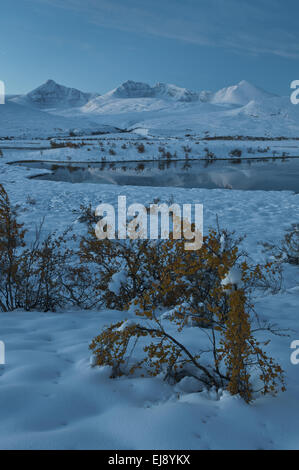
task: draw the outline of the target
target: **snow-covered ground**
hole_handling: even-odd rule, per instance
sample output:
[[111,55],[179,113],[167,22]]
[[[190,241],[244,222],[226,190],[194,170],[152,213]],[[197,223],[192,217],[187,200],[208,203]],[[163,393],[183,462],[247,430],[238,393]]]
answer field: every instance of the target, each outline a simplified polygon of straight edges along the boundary
[[[288,391],[275,398],[268,397],[260,398],[251,405],[246,405],[240,398],[229,396],[227,392],[217,395],[214,391],[197,393],[197,384],[186,379],[174,387],[165,383],[161,377],[151,378],[131,378],[109,379],[109,368],[92,368],[89,363],[88,343],[101,327],[124,317],[122,312],[110,311],[86,312],[70,311],[62,313],[33,313],[17,312],[1,315],[1,338],[6,342],[7,365],[0,367],[0,449],[9,449],[299,449],[298,419],[299,415],[297,403],[299,391],[298,368],[290,364],[290,338],[275,337],[271,343],[271,348],[287,372]],[[298,332],[298,299],[299,289],[257,301],[259,309],[267,317],[279,321],[280,326],[293,328]],[[190,328],[186,333],[191,340],[196,340],[196,330]],[[291,333],[296,339],[299,333]]]
[[[66,138],[47,140],[20,140],[0,141],[0,145],[5,161],[32,160],[41,160],[67,162],[95,162],[155,160],[164,161],[169,161],[199,159],[211,160],[216,159],[236,159],[286,157],[299,156],[299,140],[272,140],[268,141],[250,140],[209,140],[186,137],[181,138],[141,136],[135,133],[110,133],[102,136],[82,136],[82,138]],[[52,148],[50,142],[64,147]],[[66,145],[76,144],[77,148]]]
[[[4,185],[21,221],[30,229],[25,238],[29,241],[40,221],[45,217],[43,232],[62,231],[69,225],[77,235],[83,234],[86,226],[78,221],[80,204],[95,206],[101,202],[116,204],[118,195],[127,195],[127,203],[137,202],[146,205],[159,198],[161,202],[198,203],[204,205],[204,231],[215,225],[217,215],[221,226],[236,231],[237,236],[246,235],[242,245],[254,262],[262,262],[265,258],[259,242],[279,243],[288,228],[299,220],[299,195],[288,191],[248,191],[171,187],[129,186],[33,180],[27,177],[40,174],[42,170],[6,164],[18,160],[44,160],[54,162],[86,162],[196,159],[298,156],[299,119],[298,108],[290,104],[288,98],[276,97],[244,81],[215,93],[204,91],[197,93],[172,85],[158,84],[153,86],[132,82],[128,82],[102,96],[67,88],[50,81],[25,96],[12,97],[0,108],[0,183]],[[165,383],[162,377],[150,378],[124,377],[113,380],[109,378],[110,370],[91,366],[89,344],[105,325],[128,317],[132,313],[106,310],[90,311],[70,310],[50,313],[16,311],[1,314],[0,340],[6,343],[6,364],[0,368],[0,449],[9,449],[299,449],[299,413],[297,403],[299,392],[299,367],[291,364],[291,341],[299,339],[298,315],[299,311],[299,267],[286,265],[282,290],[276,294],[256,292],[254,302],[260,317],[289,330],[289,336],[270,336],[267,351],[285,369],[287,391],[274,398],[258,396],[251,405],[246,405],[240,398],[229,396],[227,392],[198,391],[198,383],[186,378],[175,386]],[[199,329],[189,326],[179,333],[190,346],[198,344]],[[79,147],[51,148],[51,142],[84,143]],[[209,140],[212,136],[226,137],[230,139]],[[260,137],[265,140],[251,139],[247,136]],[[124,129],[131,129],[136,132],[120,132]]]
[[[280,328],[291,328],[290,337],[272,337],[267,350],[284,367],[287,377],[287,391],[275,398],[259,397],[249,406],[237,397],[205,391],[199,393],[193,381],[186,380],[174,386],[164,383],[162,377],[109,379],[109,370],[91,367],[88,346],[93,337],[105,326],[116,320],[128,317],[128,313],[106,310],[89,312],[71,311],[53,313],[25,312],[19,311],[1,315],[0,339],[6,343],[6,366],[0,366],[0,449],[35,449],[39,448],[80,449],[87,448],[108,449],[140,449],[145,448],[168,449],[216,449],[239,448],[258,449],[299,448],[298,413],[297,399],[299,391],[298,367],[290,363],[290,341],[299,338],[298,320],[299,294],[297,267],[286,267],[283,290],[277,295],[258,294],[255,303],[262,318],[278,324]],[[258,242],[263,240],[278,242],[291,223],[299,220],[299,196],[289,192],[239,191],[171,188],[144,188],[86,184],[76,186],[69,183],[26,180],[28,172],[25,168],[11,167],[1,164],[1,181],[5,186],[13,203],[19,205],[18,212],[21,220],[34,231],[33,220],[35,224],[46,214],[44,230],[62,230],[71,223],[76,233],[82,233],[83,225],[77,222],[78,214],[73,212],[83,203],[116,202],[117,195],[126,195],[129,202],[150,203],[157,197],[166,202],[173,196],[176,203],[204,203],[204,228],[214,225],[217,213],[221,225],[248,236],[243,243],[255,262],[264,259]],[[181,333],[186,341],[196,344],[199,329],[189,327]]]

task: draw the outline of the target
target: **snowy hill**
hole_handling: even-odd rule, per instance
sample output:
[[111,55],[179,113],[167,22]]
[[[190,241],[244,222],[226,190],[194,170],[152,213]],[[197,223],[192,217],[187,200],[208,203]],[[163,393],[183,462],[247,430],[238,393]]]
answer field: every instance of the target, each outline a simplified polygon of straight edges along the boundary
[[252,101],[257,101],[276,96],[263,90],[253,85],[245,80],[242,80],[236,85],[225,88],[218,91],[211,97],[210,102],[220,104],[245,105]]
[[0,137],[36,137],[45,137],[57,135],[67,135],[71,132],[78,134],[90,132],[107,132],[116,130],[108,126],[100,125],[88,119],[82,120],[75,118],[67,118],[55,115],[19,104],[8,100],[5,104],[0,106]]
[[63,86],[52,80],[49,80],[26,95],[15,98],[14,102],[21,104],[31,105],[43,109],[77,107],[82,106],[88,102],[93,96],[91,93],[86,93],[76,89]]

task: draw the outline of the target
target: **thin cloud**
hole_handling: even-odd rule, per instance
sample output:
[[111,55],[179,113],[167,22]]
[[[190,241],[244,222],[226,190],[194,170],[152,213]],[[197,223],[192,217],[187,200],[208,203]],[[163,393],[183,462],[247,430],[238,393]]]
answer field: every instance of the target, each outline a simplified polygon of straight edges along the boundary
[[299,40],[296,27],[291,31],[292,26],[286,23],[283,28],[283,18],[281,4],[275,0],[244,1],[232,0],[200,0],[200,6],[198,0],[153,0],[149,3],[142,0],[128,0],[124,2],[120,0],[63,0],[32,0],[43,4],[58,8],[69,10],[84,16],[88,22],[102,27],[140,34],[144,34],[171,39],[197,45],[226,48],[258,55],[263,54],[269,54],[292,59],[299,59]]

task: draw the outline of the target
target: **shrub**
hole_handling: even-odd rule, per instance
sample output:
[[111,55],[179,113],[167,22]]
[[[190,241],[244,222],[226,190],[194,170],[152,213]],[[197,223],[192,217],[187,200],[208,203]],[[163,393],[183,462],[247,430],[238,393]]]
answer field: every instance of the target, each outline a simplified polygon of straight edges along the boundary
[[32,198],[28,193],[26,200],[26,203],[32,206],[35,205],[36,205],[37,202],[36,199]]
[[8,196],[3,186],[0,183],[0,274],[0,307],[2,311],[9,311],[16,308],[16,299],[15,295],[17,287],[21,281],[21,280],[18,274],[19,268],[18,249],[24,246],[24,237],[26,232],[23,228],[23,225],[18,223]]
[[294,223],[287,231],[283,239],[280,243],[280,245],[277,245],[269,243],[263,243],[264,251],[270,253],[271,255],[279,265],[284,262],[296,265],[299,265],[299,223]]
[[140,143],[137,147],[138,152],[142,154],[143,153],[145,152],[145,147],[143,143]]
[[17,223],[15,211],[12,207],[8,196],[3,186],[0,184],[0,311],[11,311],[17,308],[28,310],[37,309],[41,311],[53,311],[68,304],[74,305],[84,308],[90,308],[101,303],[96,295],[94,287],[94,277],[86,265],[77,265],[80,260],[78,254],[69,248],[71,242],[77,237],[69,235],[69,229],[60,235],[53,233],[41,238],[43,222],[36,231],[34,239],[30,246],[26,246],[24,239],[26,232],[21,224]]
[[204,150],[206,154],[206,158],[210,159],[214,159],[216,157],[215,154],[206,147],[205,149],[204,147]]
[[88,227],[92,226],[92,224],[96,224],[98,220],[99,219],[95,216],[95,212],[90,204],[86,205],[82,204],[81,203],[79,211],[75,210],[73,212],[78,214],[78,222],[87,224]]
[[37,309],[43,311],[55,311],[56,309],[65,305],[65,299],[63,294],[62,279],[66,271],[67,262],[72,252],[65,247],[66,241],[66,233],[57,237],[55,233],[50,234],[42,241],[39,240],[40,232],[37,232],[36,239],[30,247],[23,250],[18,259],[18,274],[20,281],[16,283],[16,291],[15,296],[16,302],[16,306],[25,310]]
[[82,237],[80,245],[80,252],[81,262],[89,265],[90,269],[98,274],[99,281],[95,286],[95,290],[108,308],[124,309],[127,304],[137,296],[142,294],[145,289],[149,288],[153,280],[159,281],[162,261],[162,244],[157,241],[156,243],[148,240],[113,240],[105,239],[100,242],[95,238],[93,226],[89,230],[88,236]]
[[242,150],[237,148],[232,150],[231,150],[229,154],[230,156],[240,158],[242,155]]
[[80,148],[86,144],[82,142],[83,143],[67,142],[58,142],[52,141],[50,142],[51,148],[59,149],[57,148],[72,148],[76,149]]
[[[112,377],[140,370],[151,375],[156,375],[164,372],[165,378],[177,381],[185,375],[194,375],[203,386],[221,388],[225,387],[233,394],[239,393],[247,403],[252,400],[254,391],[251,379],[255,369],[259,370],[259,387],[263,393],[276,393],[280,382],[284,390],[283,373],[279,365],[266,355],[255,338],[253,332],[253,322],[258,321],[249,297],[255,281],[267,276],[268,271],[274,268],[270,265],[249,267],[246,261],[240,261],[241,254],[238,250],[238,244],[231,235],[224,231],[210,231],[201,249],[193,252],[184,250],[183,240],[169,240],[153,245],[153,250],[142,249],[142,256],[138,256],[138,269],[136,269],[136,259],[131,259],[135,266],[136,286],[125,299],[130,300],[128,307],[134,313],[134,319],[116,323],[105,329],[94,339],[90,347],[95,355],[97,366],[108,365],[112,367]],[[179,333],[190,323],[199,329],[198,352],[193,352],[175,335],[169,332],[171,324],[175,324]],[[202,342],[202,331],[206,331],[212,346],[208,352]],[[142,359],[134,359],[131,352],[141,342]],[[207,355],[206,360],[201,359],[203,354]],[[108,259],[113,260],[116,254],[112,255]],[[146,271],[151,266],[151,275]],[[142,273],[139,278],[138,270]],[[165,315],[165,306],[168,311]]]

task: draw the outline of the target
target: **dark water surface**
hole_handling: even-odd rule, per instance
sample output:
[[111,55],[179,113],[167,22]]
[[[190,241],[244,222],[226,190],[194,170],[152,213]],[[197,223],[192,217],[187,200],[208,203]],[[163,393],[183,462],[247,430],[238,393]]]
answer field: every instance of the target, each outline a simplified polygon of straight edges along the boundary
[[14,165],[50,170],[51,172],[33,177],[37,179],[52,181],[64,181],[72,183],[86,183],[165,187],[206,188],[210,189],[219,188],[245,190],[289,190],[299,193],[299,158],[270,158],[238,160],[216,160],[212,161],[202,160],[187,160],[170,162],[158,161],[141,161],[89,163],[80,162],[76,163],[41,161],[31,161],[13,162]]

